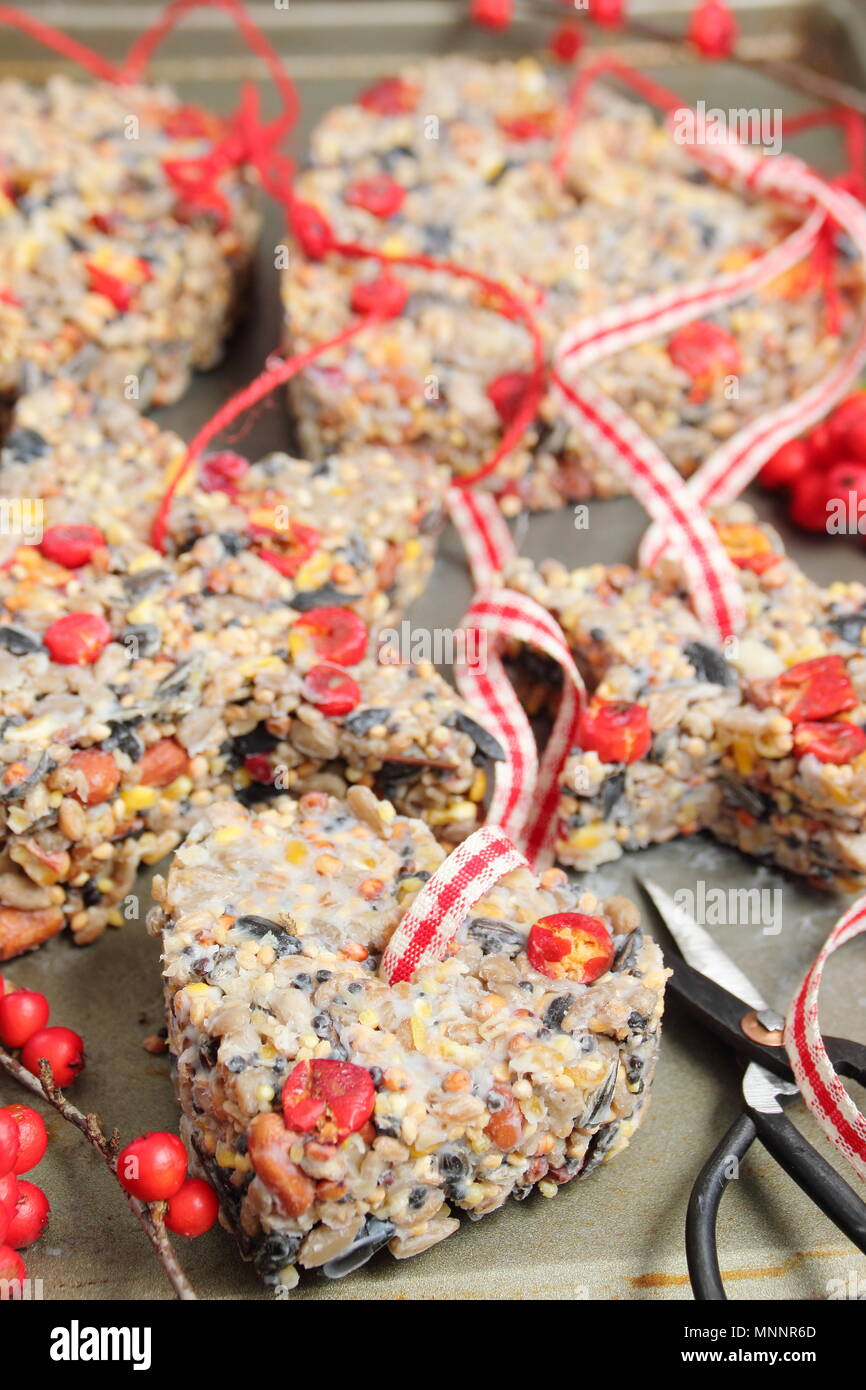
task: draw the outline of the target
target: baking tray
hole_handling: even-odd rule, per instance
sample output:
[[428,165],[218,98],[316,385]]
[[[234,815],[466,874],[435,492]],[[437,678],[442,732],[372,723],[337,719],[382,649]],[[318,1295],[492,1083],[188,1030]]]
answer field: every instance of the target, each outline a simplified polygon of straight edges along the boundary
[[[730,1054],[671,1004],[649,1118],[629,1151],[588,1179],[563,1188],[553,1203],[535,1195],[461,1231],[420,1258],[400,1263],[383,1254],[343,1283],[306,1278],[291,1299],[689,1299],[683,1240],[686,1201],[700,1164],[739,1110],[739,1072]],[[143,1130],[177,1127],[168,1057],[148,1055],[141,1042],[163,1025],[157,944],[142,929],[149,898],[144,878],[138,884],[141,918],[83,951],[60,939],[8,969],[15,983],[47,992],[56,1022],[71,1024],[85,1036],[90,1060],[73,1098],[129,1138]],[[298,134],[299,150],[314,119],[379,74],[422,54],[463,50],[491,56],[539,50],[552,20],[525,17],[501,40],[469,27],[463,5],[414,0],[410,3],[315,3],[293,0],[289,10],[254,4],[253,11],[299,84],[304,115]],[[118,1190],[79,1134],[48,1110],[49,1152],[36,1174],[54,1206],[49,1231],[27,1259],[46,1299],[162,1299],[172,1293]],[[722,1271],[733,1298],[825,1299],[852,1278],[866,1279],[866,1262],[756,1144],[724,1201],[719,1228]],[[863,25],[851,7],[779,2],[741,7],[744,51],[773,65],[773,73],[731,64],[700,65],[655,34],[619,38],[618,52],[707,105],[771,105],[794,111],[813,103],[803,92],[781,82],[777,65],[804,63],[863,92],[866,56]],[[722,887],[758,886],[782,891],[785,911],[778,936],[747,926],[714,929],[722,943],[773,1003],[784,1006],[842,907],[842,902],[803,888],[702,836],[628,857],[593,877],[597,891],[637,893],[634,872],[651,874],[672,891],[705,882]],[[272,256],[283,229],[271,208],[263,237],[254,303],[221,368],[198,379],[185,401],[157,417],[188,438],[229,392],[249,380],[279,340],[279,310]],[[187,98],[227,112],[234,104],[237,82],[260,74],[217,12],[196,12],[163,50],[153,72],[176,84]],[[591,504],[589,529],[576,532],[569,511],[520,520],[522,549],[537,559],[553,554],[574,564],[630,558],[646,520],[635,503],[626,499]],[[196,1242],[177,1242],[184,1267],[201,1298],[273,1300],[239,1256],[232,1239],[218,1228]],[[114,57],[157,9],[105,3],[24,6]],[[829,1032],[859,1036],[866,1003],[866,939],[859,939],[830,961],[822,997],[822,1022]],[[409,615],[416,628],[457,622],[470,595],[458,542],[451,531],[444,537],[433,582]],[[761,511],[780,525],[792,553],[819,582],[864,575],[864,551],[848,538],[812,540],[788,529],[770,498],[755,497]],[[55,65],[30,42],[0,30],[0,74],[16,72],[38,81]],[[252,453],[293,442],[281,402],[262,408],[241,447]],[[681,29],[687,7],[635,4],[635,14],[659,31]],[[815,132],[795,148],[825,168],[837,157],[832,134]],[[829,1152],[808,1114],[791,1112],[812,1142]],[[1,1078],[0,1103],[24,1097]]]

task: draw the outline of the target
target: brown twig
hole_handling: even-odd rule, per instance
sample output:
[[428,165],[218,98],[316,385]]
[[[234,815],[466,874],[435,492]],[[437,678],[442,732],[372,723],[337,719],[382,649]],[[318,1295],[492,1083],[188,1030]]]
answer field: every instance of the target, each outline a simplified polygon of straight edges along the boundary
[[[113,1176],[117,1178],[117,1154],[121,1146],[119,1133],[116,1129],[106,1138],[97,1115],[84,1113],[71,1103],[54,1083],[50,1065],[43,1059],[40,1068],[40,1078],[35,1077],[15,1058],[0,1048],[0,1066],[15,1080],[50,1105],[65,1119],[83,1134]],[[151,1244],[179,1301],[196,1301],[197,1297],[177,1261],[164,1225],[164,1202],[148,1206],[121,1188],[129,1207]]]

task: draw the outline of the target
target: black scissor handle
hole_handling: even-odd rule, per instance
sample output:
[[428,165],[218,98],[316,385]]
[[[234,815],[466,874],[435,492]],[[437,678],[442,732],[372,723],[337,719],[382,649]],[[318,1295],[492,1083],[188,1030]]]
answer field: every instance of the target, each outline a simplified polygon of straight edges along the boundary
[[825,1035],[823,1041],[832,1065],[839,1074],[866,1086],[866,1046],[851,1039]]
[[866,1254],[866,1204],[840,1175],[799,1131],[782,1111],[764,1112],[748,1108],[748,1113],[762,1143],[776,1160],[810,1198],[859,1249]]
[[720,1203],[732,1174],[729,1170],[732,1158],[738,1163],[745,1155],[756,1136],[756,1128],[749,1114],[743,1113],[736,1120],[702,1167],[691,1192],[687,1209],[685,1237],[687,1264],[694,1297],[701,1301],[725,1301],[726,1295],[719,1268],[716,1227]]

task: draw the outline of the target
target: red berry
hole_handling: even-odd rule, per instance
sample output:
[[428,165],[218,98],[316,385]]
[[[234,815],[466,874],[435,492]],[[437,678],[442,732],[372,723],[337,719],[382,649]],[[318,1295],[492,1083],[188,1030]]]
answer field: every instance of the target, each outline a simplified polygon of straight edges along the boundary
[[516,371],[501,375],[488,384],[486,392],[504,425],[510,425],[516,417],[529,391],[532,380],[531,374],[524,372]]
[[235,485],[249,470],[250,464],[247,459],[235,452],[227,451],[208,453],[202,456],[199,467],[199,483],[203,490],[208,492],[221,491],[231,494],[236,491]]
[[718,375],[738,373],[741,366],[740,350],[736,341],[728,331],[719,325],[705,320],[700,320],[684,325],[673,333],[668,344],[668,353],[672,362],[683,370],[696,382],[704,383]]
[[50,560],[71,569],[79,568],[89,563],[97,551],[105,545],[105,539],[102,532],[95,527],[88,525],[63,525],[59,524],[47,528],[44,532],[39,547],[42,554]]
[[386,174],[380,173],[370,178],[358,180],[348,185],[344,193],[344,200],[348,205],[359,207],[381,220],[385,220],[396,214],[401,208],[406,196],[406,189]]
[[370,1072],[365,1068],[349,1062],[327,1059],[315,1059],[298,1063],[286,1079],[282,1090],[281,1101],[286,1128],[301,1133],[316,1132],[325,1142],[340,1143],[350,1134],[362,1128],[372,1114],[375,1102],[375,1091]]
[[101,615],[84,612],[74,612],[58,619],[47,628],[43,635],[43,641],[53,661],[59,664],[83,666],[96,662],[105,646],[111,641],[112,634],[109,625]]
[[41,1188],[23,1179],[19,1184],[19,1189],[14,1213],[6,1237],[8,1245],[17,1250],[30,1246],[43,1234],[47,1226],[51,1207]]
[[612,28],[620,28],[625,21],[626,0],[590,0],[589,9],[589,16],[597,24],[603,27]]
[[15,1295],[12,1286],[15,1281],[22,1282],[26,1279],[26,1266],[18,1253],[6,1244],[0,1248],[0,1301],[11,1301]]
[[826,532],[827,518],[826,506],[827,496],[827,479],[822,473],[810,471],[799,478],[792,487],[789,510],[792,520],[803,529],[815,532]]
[[297,201],[291,205],[289,221],[292,233],[307,257],[313,260],[320,260],[332,249],[335,240],[332,228],[322,213],[313,204]]
[[321,663],[312,667],[304,679],[301,689],[306,700],[313,704],[327,717],[339,717],[350,713],[358,704],[362,697],[361,687],[342,667]]
[[591,984],[609,969],[614,955],[613,941],[604,920],[581,913],[562,912],[539,919],[531,928],[527,942],[527,954],[530,964],[541,973],[554,979],[569,978],[581,984]]
[[53,1026],[37,1030],[28,1040],[21,1053],[21,1063],[35,1075],[39,1077],[39,1064],[42,1059],[47,1060],[51,1067],[54,1084],[61,1088],[66,1087],[74,1081],[84,1066],[84,1042],[77,1033],[66,1027]]
[[593,701],[581,716],[578,735],[579,746],[586,751],[595,751],[603,763],[636,762],[645,755],[651,746],[652,736],[647,708],[641,704],[616,701]]
[[781,446],[763,466],[758,475],[758,481],[764,487],[770,490],[792,486],[810,467],[810,452],[807,443],[800,439],[794,439]]
[[576,25],[564,24],[555,30],[548,41],[548,48],[552,55],[559,61],[567,64],[574,60],[583,47],[584,39],[582,32]]
[[7,1214],[10,1220],[14,1214],[18,1191],[18,1179],[13,1171],[0,1178],[0,1206]]
[[324,660],[342,666],[354,665],[362,659],[367,649],[368,637],[367,629],[362,619],[351,610],[337,606],[324,606],[308,610],[296,621],[294,630],[310,634],[316,654]]
[[858,725],[842,721],[807,721],[799,724],[794,731],[794,755],[800,758],[810,753],[822,762],[846,766],[866,750],[866,734]]
[[187,1155],[181,1140],[174,1134],[167,1132],[152,1132],[134,1139],[117,1156],[117,1176],[124,1189],[143,1202],[168,1200],[180,1190],[187,1173]]
[[8,1048],[22,1048],[32,1034],[46,1025],[50,1011],[49,1002],[43,994],[27,990],[17,990],[0,997],[0,1041]]
[[13,1212],[9,1210],[6,1206],[0,1204],[0,1246],[6,1243],[7,1233],[12,1220]]
[[117,276],[92,263],[85,263],[89,289],[109,300],[119,312],[126,312],[131,307],[135,292],[135,287]]
[[827,517],[826,524],[828,530],[844,534],[866,534],[866,465],[855,462],[841,462],[834,465],[825,476]]
[[0,1111],[0,1176],[5,1177],[9,1174],[14,1172],[20,1149],[20,1138],[17,1126],[13,1117],[5,1109]]
[[821,468],[830,466],[837,459],[839,442],[830,426],[829,422],[825,421],[815,427],[807,439],[812,467]]
[[738,34],[738,26],[734,16],[726,4],[719,0],[701,0],[692,13],[687,35],[689,42],[702,56],[712,59],[720,59],[728,57],[732,53]]
[[360,281],[354,285],[350,298],[351,309],[360,316],[373,314],[385,319],[400,316],[410,296],[406,285],[396,277],[384,271],[372,280]]
[[358,103],[365,109],[383,115],[397,115],[414,110],[418,100],[418,89],[397,77],[389,77],[381,79],[361,93],[358,98]]
[[18,1129],[19,1139],[19,1149],[13,1172],[18,1175],[34,1168],[41,1160],[47,1148],[48,1137],[45,1125],[39,1113],[29,1106],[19,1103],[6,1107],[6,1113],[11,1115]]
[[294,521],[285,533],[251,527],[254,533],[258,532],[284,540],[286,548],[278,551],[263,546],[258,552],[260,558],[286,577],[293,578],[307,560],[313,556],[321,543],[321,533],[314,528]]
[[472,22],[494,30],[503,30],[509,27],[514,17],[514,9],[513,0],[471,0],[470,15]]
[[166,1227],[176,1234],[191,1238],[199,1236],[211,1229],[217,1219],[219,1204],[215,1191],[206,1181],[193,1177],[186,1179],[176,1194],[169,1199],[165,1220]]

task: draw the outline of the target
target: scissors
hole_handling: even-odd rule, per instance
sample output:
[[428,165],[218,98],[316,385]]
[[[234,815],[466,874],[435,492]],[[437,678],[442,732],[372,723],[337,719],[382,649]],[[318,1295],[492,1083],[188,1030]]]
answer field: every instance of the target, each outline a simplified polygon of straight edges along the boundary
[[[759,991],[713,939],[663,888],[647,878],[639,880],[680,950],[664,950],[665,963],[673,972],[667,987],[697,1019],[729,1045],[747,1062],[742,1082],[743,1110],[702,1167],[691,1193],[686,1216],[686,1255],[693,1294],[698,1301],[727,1299],[719,1268],[716,1226],[720,1203],[731,1178],[756,1137],[809,1197],[861,1251],[866,1252],[866,1204],[785,1116],[782,1105],[799,1092],[783,1046],[784,1018],[767,1005]],[[824,1044],[837,1073],[866,1085],[866,1047],[852,1040],[824,1036]]]

